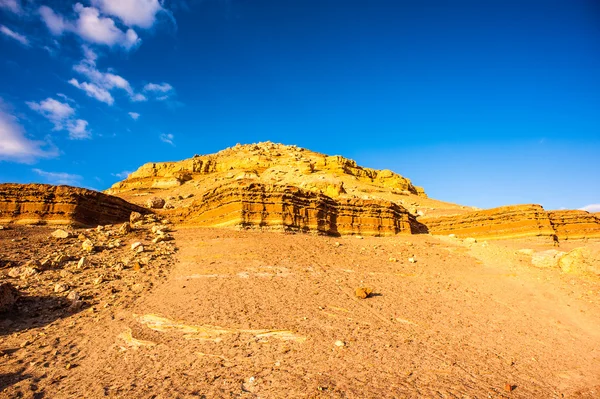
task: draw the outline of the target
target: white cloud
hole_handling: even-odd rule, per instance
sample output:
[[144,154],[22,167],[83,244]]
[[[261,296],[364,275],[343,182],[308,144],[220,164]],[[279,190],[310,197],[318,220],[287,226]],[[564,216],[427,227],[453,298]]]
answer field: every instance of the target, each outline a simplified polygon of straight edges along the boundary
[[63,16],[54,12],[50,7],[46,6],[42,6],[38,9],[42,19],[52,34],[57,35],[61,35],[65,31],[69,29],[73,29],[73,27],[65,20]]
[[88,122],[82,119],[78,119],[73,121],[69,121],[66,125],[66,129],[69,133],[69,139],[76,140],[87,139],[91,137],[91,133],[87,130]]
[[134,173],[131,171],[123,171],[119,173],[114,173],[111,175],[117,177],[121,179],[125,179],[132,173]]
[[149,83],[144,86],[144,91],[153,92],[165,93],[169,92],[173,90],[173,88],[170,84],[162,82],[164,83],[161,84]]
[[73,78],[68,81],[68,83],[82,90],[89,96],[107,104],[111,106],[114,102],[114,99],[110,93],[110,92],[95,84],[86,82],[79,82],[77,79]]
[[52,98],[48,98],[38,103],[34,102],[26,102],[29,107],[33,110],[38,112],[55,124],[59,124],[69,118],[75,114],[75,110],[67,103],[63,103]]
[[142,28],[150,28],[155,22],[157,13],[164,10],[158,0],[92,0],[92,4],[101,10],[105,14],[117,17],[123,21],[123,23],[129,26],[138,26]]
[[164,133],[159,136],[159,137],[161,141],[169,144],[173,146],[174,146],[174,141],[173,143],[174,137],[174,135],[172,134],[164,134]]
[[143,101],[147,100],[145,96],[139,93],[135,93],[128,81],[124,78],[111,72],[102,72],[97,69],[96,62],[98,56],[90,49],[83,45],[84,59],[73,67],[75,71],[88,78],[90,82],[80,82],[76,79],[71,79],[69,83],[78,88],[85,91],[87,95],[110,105],[114,104],[114,99],[110,92],[112,89],[120,89],[126,92],[131,100],[135,102]]
[[23,45],[26,46],[30,46],[29,41],[25,36],[13,31],[5,26],[4,25],[0,25],[0,32],[6,36],[11,38],[19,42]]
[[79,185],[82,179],[82,176],[76,174],[72,174],[60,172],[49,172],[39,169],[35,168],[31,170],[43,178],[45,182],[52,184],[61,185],[68,185],[75,186]]
[[124,31],[117,27],[113,19],[101,16],[99,10],[93,7],[86,7],[80,3],[76,3],[73,8],[78,15],[77,19],[72,21],[67,19],[61,15],[54,12],[50,7],[45,6],[39,7],[39,12],[46,25],[52,34],[56,35],[60,35],[67,31],[75,33],[83,39],[92,43],[110,46],[119,46],[129,50],[139,45],[141,40],[133,29],[129,29]]
[[16,14],[21,14],[22,10],[19,3],[15,0],[0,0],[0,8],[8,9],[9,10]]
[[[32,163],[39,158],[50,158],[58,155],[58,150],[44,142],[31,140],[27,138],[24,128],[18,122],[17,118],[9,113],[6,109],[6,106],[0,98],[0,161],[10,161],[22,163]],[[43,148],[50,147],[47,149]]]
[[592,213],[595,212],[600,212],[600,204],[589,204],[579,209],[582,210],[587,211]]
[[130,112],[128,113],[131,118],[135,120],[137,120],[140,116],[140,114],[135,112]]
[[54,130],[66,130],[69,134],[69,138],[74,140],[79,139],[86,139],[91,137],[91,133],[87,130],[88,122],[81,119],[75,119],[75,110],[69,104],[61,102],[52,98],[48,98],[38,103],[36,102],[26,102],[27,105],[33,110],[39,113],[48,119],[54,126]]

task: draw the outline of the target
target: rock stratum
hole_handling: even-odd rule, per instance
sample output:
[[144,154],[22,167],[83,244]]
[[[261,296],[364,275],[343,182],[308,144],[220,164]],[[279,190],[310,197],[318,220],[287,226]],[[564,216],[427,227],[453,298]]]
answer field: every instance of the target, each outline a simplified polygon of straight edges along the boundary
[[218,227],[231,226],[252,227],[316,233],[331,235],[361,235],[384,236],[425,232],[425,227],[403,207],[390,201],[376,200],[364,200],[356,198],[332,198],[323,194],[301,189],[295,186],[275,185],[267,185],[247,180],[240,180],[216,188],[205,193],[194,201],[181,215],[181,222],[203,226]]
[[536,236],[543,237],[555,237],[560,240],[589,238],[600,237],[600,219],[596,216],[585,211],[568,210],[564,211],[546,211],[541,205],[526,205],[508,206],[472,212],[456,215],[420,218],[419,221],[426,225],[429,232],[436,235],[445,235],[454,234],[459,237],[470,237],[486,239],[500,239],[530,237]]
[[147,213],[146,209],[130,203],[120,198],[87,189],[67,186],[56,186],[44,184],[0,184],[0,223],[33,224],[71,224],[85,226],[92,226],[117,223],[129,220],[129,215],[134,211]]

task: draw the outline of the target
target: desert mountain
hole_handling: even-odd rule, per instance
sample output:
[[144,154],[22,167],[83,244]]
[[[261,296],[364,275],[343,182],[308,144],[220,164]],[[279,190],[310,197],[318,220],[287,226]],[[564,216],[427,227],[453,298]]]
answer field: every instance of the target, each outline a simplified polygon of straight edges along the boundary
[[177,162],[148,163],[142,166],[125,180],[114,185],[107,192],[143,206],[151,197],[161,197],[159,203],[169,216],[180,223],[211,227],[228,227],[265,228],[295,231],[309,231],[334,235],[345,235],[349,234],[378,236],[426,233],[490,239],[536,236],[561,239],[595,237],[600,236],[600,218],[585,211],[545,211],[540,205],[522,205],[502,207],[483,211],[429,198],[423,188],[414,185],[409,179],[389,170],[377,170],[359,166],[355,161],[339,156],[329,156],[298,147],[266,142],[247,145],[237,145],[214,154],[199,156]]

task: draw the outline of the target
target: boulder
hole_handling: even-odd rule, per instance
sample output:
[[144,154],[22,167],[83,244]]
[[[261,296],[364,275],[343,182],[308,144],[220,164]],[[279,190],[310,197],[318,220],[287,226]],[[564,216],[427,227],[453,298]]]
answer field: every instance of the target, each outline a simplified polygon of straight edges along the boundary
[[18,291],[9,283],[0,283],[0,313],[10,311],[13,307],[17,300],[18,296]]
[[135,223],[143,220],[143,216],[141,213],[137,212],[131,212],[130,217],[130,223]]
[[147,207],[151,209],[161,209],[163,208],[165,204],[165,200],[163,198],[157,197],[151,197],[146,203]]

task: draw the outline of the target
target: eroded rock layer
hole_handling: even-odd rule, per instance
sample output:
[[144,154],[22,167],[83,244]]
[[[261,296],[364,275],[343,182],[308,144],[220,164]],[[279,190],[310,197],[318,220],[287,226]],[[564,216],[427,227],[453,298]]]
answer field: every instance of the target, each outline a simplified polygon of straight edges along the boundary
[[575,239],[600,237],[600,218],[596,215],[590,213],[586,211],[576,210],[566,210],[562,211],[549,211],[548,213],[550,221],[556,232],[557,237],[560,239]]
[[355,198],[344,198],[334,199],[328,196],[301,189],[293,186],[267,185],[245,180],[240,180],[214,189],[205,193],[181,214],[182,221],[196,225],[217,227],[228,226],[250,227],[309,232],[333,235],[349,235],[354,234],[380,236],[423,232],[422,227],[405,208],[391,202],[379,200],[363,200]]
[[491,239],[514,238],[533,236],[540,236],[555,237],[561,240],[600,237],[600,219],[596,216],[585,211],[570,210],[566,211],[546,211],[539,205],[518,205],[516,206],[508,206],[450,216],[420,218],[419,221],[426,225],[430,233],[440,235],[454,234],[460,237],[469,237]]
[[72,224],[88,226],[117,223],[128,220],[131,211],[147,212],[147,210],[116,197],[87,189],[64,186],[57,186],[42,184],[8,184],[0,184],[0,223],[44,224]]
[[515,206],[508,206],[479,211],[471,212],[459,215],[424,218],[418,220],[426,225],[431,234],[443,235],[454,234],[460,237],[469,237],[490,239],[495,238],[514,238],[532,236],[553,236],[555,232],[547,213],[540,205],[519,205]]

